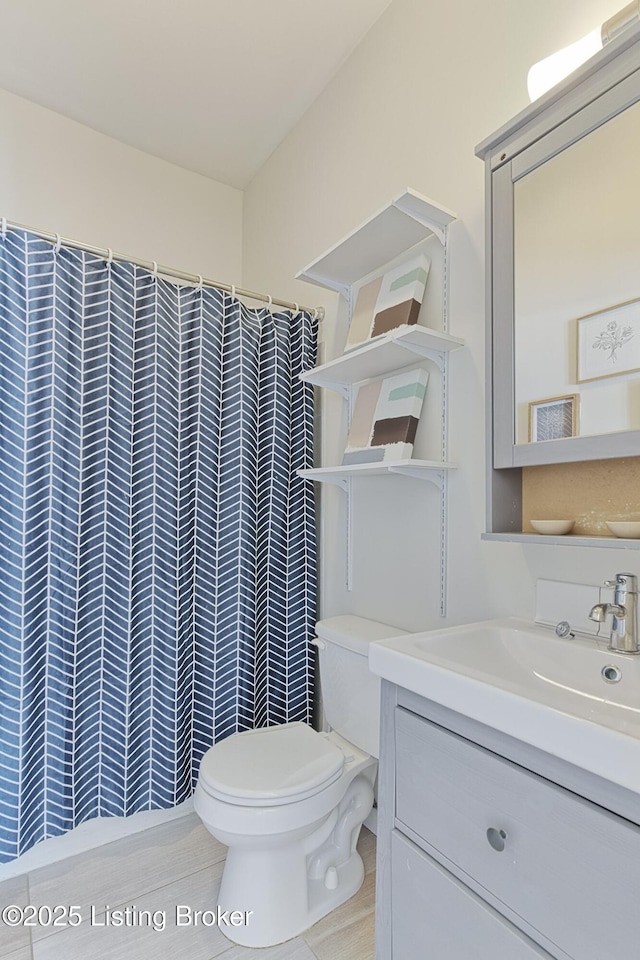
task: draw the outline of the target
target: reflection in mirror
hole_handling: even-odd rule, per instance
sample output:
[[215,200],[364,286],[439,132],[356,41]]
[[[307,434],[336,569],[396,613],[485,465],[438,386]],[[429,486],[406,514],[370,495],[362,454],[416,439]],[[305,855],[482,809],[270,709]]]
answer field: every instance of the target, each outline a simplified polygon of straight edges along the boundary
[[522,177],[514,184],[515,338],[515,442],[520,444],[537,440],[602,434],[640,429],[640,179],[637,167],[640,153],[640,103],[637,103]]

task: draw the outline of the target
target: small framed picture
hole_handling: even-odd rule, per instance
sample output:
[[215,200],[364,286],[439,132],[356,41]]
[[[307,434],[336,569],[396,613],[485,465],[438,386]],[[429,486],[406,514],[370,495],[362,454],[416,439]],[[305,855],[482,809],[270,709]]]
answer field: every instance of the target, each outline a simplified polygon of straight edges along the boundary
[[577,383],[634,372],[640,370],[640,299],[623,303],[599,312],[579,318],[577,322]]
[[576,394],[544,399],[529,403],[529,442],[536,442],[568,438],[576,436],[578,428],[578,408],[579,398]]

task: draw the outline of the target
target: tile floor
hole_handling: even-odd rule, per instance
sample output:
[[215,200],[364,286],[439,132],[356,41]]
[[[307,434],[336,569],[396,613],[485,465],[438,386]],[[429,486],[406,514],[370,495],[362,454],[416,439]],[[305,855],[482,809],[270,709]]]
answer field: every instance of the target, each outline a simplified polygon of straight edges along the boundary
[[[175,926],[176,903],[199,911],[215,907],[226,848],[213,839],[193,814],[0,883],[0,908],[9,905],[78,905],[82,921],[78,926],[54,929],[50,926],[8,927],[0,919],[0,959],[7,960],[155,960],[159,957],[175,960],[257,960],[373,960],[375,865],[375,837],[363,827],[358,847],[365,863],[366,876],[363,886],[356,896],[309,929],[304,935],[279,946],[258,951],[235,946],[214,927]],[[147,926],[126,926],[102,925],[107,905],[113,911],[133,904],[138,910],[165,911],[166,924],[163,930]]]

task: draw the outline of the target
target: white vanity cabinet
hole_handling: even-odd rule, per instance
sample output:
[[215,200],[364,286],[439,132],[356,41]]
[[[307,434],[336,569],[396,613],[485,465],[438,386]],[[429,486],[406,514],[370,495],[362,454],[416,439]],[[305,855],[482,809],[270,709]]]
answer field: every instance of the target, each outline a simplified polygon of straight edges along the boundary
[[394,830],[391,840],[391,867],[394,879],[392,906],[392,957],[407,960],[420,957],[430,960],[478,960],[485,957],[494,960],[540,960],[549,956],[448,871],[399,832]]
[[551,957],[561,960],[634,960],[640,956],[640,802],[634,794],[596,778],[385,681],[383,685],[382,733],[378,825],[378,884],[376,960],[515,960]]

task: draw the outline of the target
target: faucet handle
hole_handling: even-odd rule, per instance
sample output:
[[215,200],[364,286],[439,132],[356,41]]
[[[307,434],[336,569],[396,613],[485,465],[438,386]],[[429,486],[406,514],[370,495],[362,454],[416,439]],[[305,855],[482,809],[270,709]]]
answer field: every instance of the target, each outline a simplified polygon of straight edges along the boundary
[[621,586],[626,588],[630,592],[637,592],[637,575],[630,573],[618,573],[614,580],[604,580],[604,586],[610,588],[614,588]]

